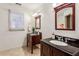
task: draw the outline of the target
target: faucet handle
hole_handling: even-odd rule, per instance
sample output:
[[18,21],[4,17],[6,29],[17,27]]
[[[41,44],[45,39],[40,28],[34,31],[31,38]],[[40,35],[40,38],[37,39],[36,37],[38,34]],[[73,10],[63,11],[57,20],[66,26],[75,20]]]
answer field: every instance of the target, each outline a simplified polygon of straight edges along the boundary
[[64,37],[61,37],[61,41],[64,41],[63,38]]
[[68,42],[66,41],[70,38],[65,38],[65,42]]

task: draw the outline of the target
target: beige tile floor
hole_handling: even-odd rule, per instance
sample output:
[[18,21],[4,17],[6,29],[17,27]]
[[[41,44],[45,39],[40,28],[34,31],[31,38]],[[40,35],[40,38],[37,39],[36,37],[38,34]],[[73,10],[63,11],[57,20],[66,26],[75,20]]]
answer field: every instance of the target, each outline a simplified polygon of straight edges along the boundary
[[34,47],[33,54],[31,54],[29,48],[25,47],[12,49],[4,51],[0,51],[0,56],[40,56],[40,45],[38,45]]

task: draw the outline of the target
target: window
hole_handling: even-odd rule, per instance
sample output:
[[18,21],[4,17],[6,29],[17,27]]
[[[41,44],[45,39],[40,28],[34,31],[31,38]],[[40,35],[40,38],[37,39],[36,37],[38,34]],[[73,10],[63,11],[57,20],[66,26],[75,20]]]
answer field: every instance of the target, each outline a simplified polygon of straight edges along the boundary
[[9,30],[14,31],[23,31],[24,29],[24,17],[23,13],[13,12],[9,10]]

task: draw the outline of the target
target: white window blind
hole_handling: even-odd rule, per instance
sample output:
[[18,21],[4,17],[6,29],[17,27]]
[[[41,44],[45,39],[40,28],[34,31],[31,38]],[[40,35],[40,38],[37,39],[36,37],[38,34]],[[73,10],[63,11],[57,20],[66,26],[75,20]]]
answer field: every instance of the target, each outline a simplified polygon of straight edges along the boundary
[[24,30],[24,14],[23,13],[13,12],[10,10],[9,11],[9,30],[15,31],[19,31],[22,30],[20,31]]

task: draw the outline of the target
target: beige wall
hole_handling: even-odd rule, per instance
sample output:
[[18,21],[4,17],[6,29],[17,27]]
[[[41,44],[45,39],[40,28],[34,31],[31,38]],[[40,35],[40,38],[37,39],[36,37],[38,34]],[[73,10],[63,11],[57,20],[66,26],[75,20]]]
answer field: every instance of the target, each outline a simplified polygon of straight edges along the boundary
[[[22,46],[26,45],[26,37],[27,31],[27,27],[29,23],[30,21],[31,23],[31,16],[28,14],[31,14],[27,12],[27,9],[26,12],[22,9],[17,9],[19,8],[15,6],[15,8],[10,7],[12,8],[6,6],[7,8],[6,8],[3,6],[2,8],[0,4],[0,50],[5,50],[18,47],[22,47]],[[24,24],[25,28],[24,26],[25,30],[26,31],[9,31],[8,22],[8,7],[9,9],[13,11],[18,12],[24,13],[24,17],[25,25]]]

